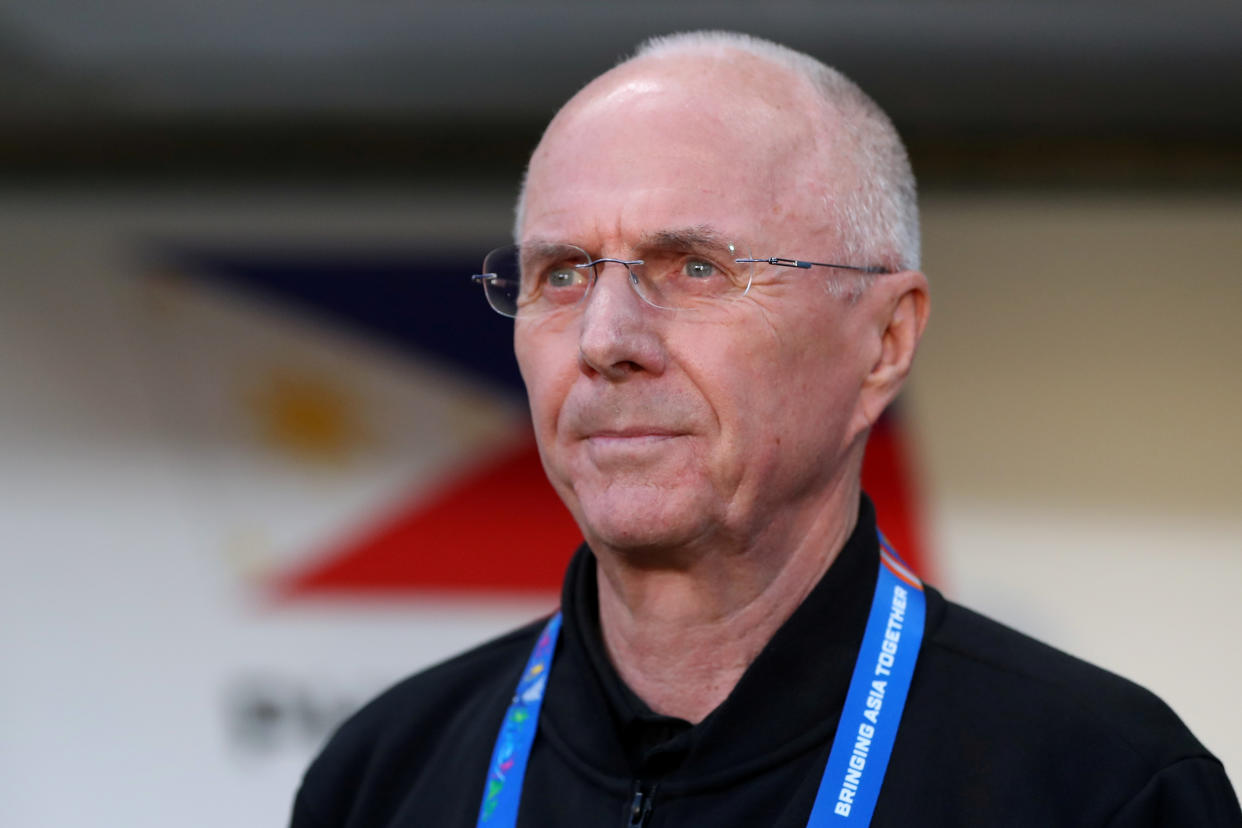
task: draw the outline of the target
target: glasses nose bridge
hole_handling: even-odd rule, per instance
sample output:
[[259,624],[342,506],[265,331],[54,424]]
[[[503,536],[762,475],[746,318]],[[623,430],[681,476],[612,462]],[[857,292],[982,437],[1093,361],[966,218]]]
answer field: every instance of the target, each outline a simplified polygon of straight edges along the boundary
[[594,292],[595,285],[604,266],[610,263],[622,265],[627,272],[627,281],[634,292],[642,301],[650,303],[640,287],[641,275],[634,268],[642,266],[645,262],[641,259],[630,260],[610,257],[599,257],[578,265],[579,268],[590,268],[591,274],[591,281],[583,298],[584,304],[589,298],[590,294]]

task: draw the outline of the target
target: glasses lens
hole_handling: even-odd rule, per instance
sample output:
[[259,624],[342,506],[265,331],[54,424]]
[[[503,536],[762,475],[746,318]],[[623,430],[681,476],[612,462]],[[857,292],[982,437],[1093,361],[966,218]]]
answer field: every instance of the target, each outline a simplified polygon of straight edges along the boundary
[[[628,264],[633,288],[648,304],[667,309],[702,309],[722,300],[745,295],[751,284],[753,264],[736,261],[749,258],[748,249],[710,237],[684,237],[679,234],[634,251],[638,263]],[[490,305],[504,316],[538,316],[577,306],[589,290],[598,270],[586,250],[567,244],[529,243],[500,248],[489,253],[484,261],[483,274],[475,278],[482,282]]]
[[691,309],[704,307],[729,298],[744,295],[749,289],[753,264],[736,262],[749,256],[749,252],[737,245],[713,239],[689,239],[675,244],[642,251],[643,265],[633,267],[639,278],[636,287],[641,296],[651,304],[667,309]]
[[492,250],[485,258],[483,264],[482,275],[477,277],[483,284],[485,295],[491,307],[500,314],[511,317],[516,315],[516,300],[518,293],[518,282],[516,276],[518,269],[516,263],[518,251],[516,245]]
[[593,268],[589,267],[590,258],[583,250],[570,244],[539,244],[513,245],[492,251],[484,260],[484,288],[489,302],[496,311],[510,317],[539,315],[577,304],[586,293],[593,279]]

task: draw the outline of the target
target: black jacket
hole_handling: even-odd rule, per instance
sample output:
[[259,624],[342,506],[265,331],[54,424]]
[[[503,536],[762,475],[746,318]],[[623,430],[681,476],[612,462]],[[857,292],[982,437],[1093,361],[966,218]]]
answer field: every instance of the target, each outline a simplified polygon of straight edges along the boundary
[[[698,725],[654,714],[622,684],[604,653],[597,615],[594,556],[584,546],[570,564],[562,598],[565,620],[526,777],[518,823],[521,828],[575,828],[624,825],[801,828],[805,826],[831,744],[868,614],[879,561],[873,511],[864,497],[857,528],[829,572],[753,663],[725,702]],[[1223,769],[1162,701],[1140,687],[959,607],[928,587],[926,630],[908,701],[872,823],[876,828],[962,826],[1177,826],[1242,827],[1242,814]],[[475,825],[488,763],[501,719],[540,628],[539,621],[397,684],[345,723],[305,774],[293,811],[293,828],[413,826],[464,828]]]

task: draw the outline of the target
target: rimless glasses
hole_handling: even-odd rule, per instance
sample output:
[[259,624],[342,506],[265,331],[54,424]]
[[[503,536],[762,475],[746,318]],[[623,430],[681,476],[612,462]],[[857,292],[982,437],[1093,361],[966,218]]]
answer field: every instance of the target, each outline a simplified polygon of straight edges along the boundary
[[492,251],[485,258],[482,271],[471,278],[482,285],[490,306],[503,316],[528,318],[566,311],[580,307],[605,265],[613,263],[625,266],[631,286],[644,301],[660,309],[681,310],[703,307],[723,299],[745,295],[749,291],[756,265],[762,264],[803,269],[825,267],[865,274],[881,274],[891,272],[885,267],[835,264],[780,257],[751,257],[737,246],[705,234],[669,233],[652,239],[638,248],[641,258],[625,259],[595,256],[572,244],[536,241],[506,246]]

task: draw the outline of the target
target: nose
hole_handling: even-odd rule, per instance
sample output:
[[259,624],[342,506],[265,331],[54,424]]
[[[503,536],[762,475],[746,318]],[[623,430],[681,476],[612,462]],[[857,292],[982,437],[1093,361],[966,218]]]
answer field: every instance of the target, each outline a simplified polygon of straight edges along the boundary
[[[665,361],[663,344],[653,312],[655,308],[647,303],[637,292],[637,280],[630,266],[642,263],[616,259],[600,259],[593,262],[594,276],[592,288],[582,300],[585,304],[581,315],[579,339],[579,365],[584,374],[601,376],[611,381],[622,381],[640,373],[662,373]],[[608,279],[607,267],[609,263],[621,264],[623,271]]]

